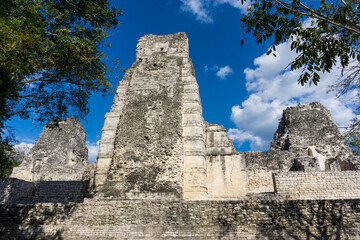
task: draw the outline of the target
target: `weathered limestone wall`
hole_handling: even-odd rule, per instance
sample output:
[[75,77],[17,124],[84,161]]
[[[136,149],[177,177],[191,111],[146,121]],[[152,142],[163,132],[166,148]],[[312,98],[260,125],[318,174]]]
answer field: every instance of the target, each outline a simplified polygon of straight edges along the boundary
[[228,138],[225,127],[215,124],[206,123],[205,133],[206,132],[205,150],[206,156],[206,183],[208,190],[208,194],[205,199],[213,200],[240,199],[244,199],[247,192],[246,190],[247,180],[247,174],[245,171],[245,162],[241,155],[237,153],[233,145],[232,140]]
[[18,201],[22,199],[27,199],[32,193],[34,188],[34,184],[30,182],[18,179],[12,178],[8,178],[6,179],[0,179],[0,202],[1,204],[8,203],[13,203]]
[[228,199],[233,200],[240,199],[244,199],[247,192],[247,173],[244,169],[243,162],[240,155],[219,155],[215,156],[207,156],[207,179],[208,195],[206,199],[213,200],[224,200]]
[[183,106],[182,111],[182,124],[184,143],[184,154],[183,177],[184,181],[183,196],[184,199],[206,199],[208,194],[206,169],[205,148],[205,124],[202,115],[202,109],[198,87],[198,86],[195,76],[195,72],[191,61],[188,57],[184,63],[182,70],[182,80],[184,84]]
[[360,171],[343,171],[341,172],[283,172],[274,174],[275,192],[285,199],[359,199],[360,193]]
[[246,187],[246,194],[256,194],[270,192],[274,192],[274,187],[272,174],[285,171],[285,172],[289,171],[293,163],[292,162],[297,155],[298,154],[287,151],[266,151],[262,152],[258,151],[252,151],[248,152],[240,153],[243,160],[244,158],[246,176],[247,180]]
[[95,172],[95,185],[99,191],[106,190],[124,198],[129,198],[140,195],[150,195],[168,193],[170,197],[184,197],[198,198],[207,195],[204,144],[204,131],[200,99],[192,63],[188,56],[188,40],[184,32],[165,36],[146,35],[138,41],[136,61],[125,75],[118,88],[111,111],[106,115]]
[[86,134],[82,125],[78,119],[70,116],[69,118],[60,120],[55,120],[46,125],[36,141],[34,146],[22,162],[20,166],[14,169],[11,178],[16,178],[31,182],[44,181],[72,181],[76,180],[80,181],[84,180],[88,180],[89,176],[88,169],[88,150],[85,144]]
[[349,146],[344,141],[343,137],[334,123],[328,110],[318,102],[315,102],[307,104],[300,104],[295,107],[290,107],[284,110],[282,118],[280,119],[279,126],[274,136],[274,140],[271,144],[270,150],[286,150],[294,152],[298,152],[308,156],[308,148],[311,147],[316,150],[317,155],[322,155],[326,158],[345,157],[352,155]]
[[85,196],[87,195],[88,181],[48,181],[30,182],[18,179],[12,178],[6,179],[0,179],[0,204],[16,204],[20,203],[22,204],[45,203],[57,203],[78,202],[82,202]]
[[252,169],[254,170],[250,170],[246,171],[246,180],[247,178],[246,187],[246,193],[252,195],[250,194],[254,194],[265,193],[274,192],[274,186],[272,174],[279,172],[277,171],[269,171],[265,169]]
[[0,236],[6,239],[122,239],[353,239],[360,239],[360,200],[294,201],[203,201],[163,200],[110,200],[90,199],[81,204],[56,204],[16,205],[0,205]]
[[127,79],[131,78],[133,71],[131,68],[127,70],[121,83],[118,87],[116,93],[112,107],[110,112],[105,115],[104,120],[104,125],[102,129],[101,139],[99,145],[99,150],[96,162],[96,168],[95,166],[93,181],[90,185],[99,187],[105,184],[109,172],[112,159],[114,152],[116,131],[117,131],[119,121],[125,101],[126,93],[128,87],[128,83]]

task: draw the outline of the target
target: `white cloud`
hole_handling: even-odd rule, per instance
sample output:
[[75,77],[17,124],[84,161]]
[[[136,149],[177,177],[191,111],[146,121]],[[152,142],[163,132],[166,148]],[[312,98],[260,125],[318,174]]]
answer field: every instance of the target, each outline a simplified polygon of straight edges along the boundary
[[267,143],[267,142],[262,139],[259,137],[254,135],[250,132],[248,131],[244,131],[237,129],[229,129],[228,134],[229,137],[240,145],[241,145],[247,141],[249,141],[251,142],[251,146],[250,146],[252,150],[261,150],[265,148]]
[[291,105],[295,104],[295,102],[291,103],[283,103],[277,100],[270,101],[266,101],[256,94],[252,94],[248,99],[243,102],[241,106],[236,105],[232,107],[231,119],[235,124],[238,128],[244,131],[250,132],[254,135],[260,137],[263,141],[270,142],[275,131],[277,127],[278,120],[281,115],[283,109]]
[[212,18],[209,14],[209,10],[205,6],[207,1],[201,0],[181,0],[182,3],[181,10],[185,12],[188,12],[195,15],[196,16],[196,20],[200,21],[202,23],[213,23],[213,19]]
[[[86,140],[86,145],[88,149],[88,161],[91,163],[95,161],[96,160],[99,149],[99,141],[98,141],[95,143],[87,141]],[[20,144],[14,145],[14,149],[24,152],[26,156],[34,145],[34,143],[30,143],[22,142]]]
[[204,70],[205,73],[208,72],[209,69],[207,65],[205,65]]
[[[244,70],[246,81],[246,88],[249,93],[249,97],[239,105],[233,106],[232,110],[231,119],[240,130],[233,134],[234,141],[241,145],[246,141],[250,141],[252,150],[267,150],[273,137],[278,124],[278,120],[281,116],[282,110],[289,106],[293,106],[299,103],[305,103],[318,101],[330,110],[335,123],[339,126],[345,126],[356,116],[351,106],[348,106],[345,98],[336,98],[335,92],[328,92],[328,86],[334,84],[340,75],[340,69],[336,68],[330,73],[321,74],[321,78],[318,86],[301,86],[297,82],[302,70],[291,71],[285,67],[295,58],[296,54],[290,51],[290,43],[284,43],[277,46],[276,58],[271,55],[264,54],[254,60],[255,68],[247,68]],[[261,138],[260,142],[257,138]]]
[[21,142],[20,144],[14,145],[15,150],[17,150],[25,153],[25,155],[27,155],[32,147],[35,145],[32,143]]
[[246,13],[247,9],[247,8],[250,4],[250,0],[247,0],[243,5],[240,0],[180,0],[182,3],[181,9],[182,11],[191,13],[191,14],[195,15],[196,19],[202,23],[213,23],[214,21],[213,17],[212,17],[211,13],[215,11],[217,7],[221,5],[228,4],[233,7],[241,10],[242,13]]
[[98,141],[95,143],[87,141],[86,140],[86,145],[88,149],[88,159],[89,163],[91,163],[95,162],[96,159],[98,154],[99,148],[99,141]]
[[250,4],[250,0],[248,0],[243,4],[242,5],[241,0],[214,0],[213,3],[215,6],[224,4],[228,4],[233,7],[236,8],[240,9],[242,13],[246,13],[247,12],[247,8]]
[[224,66],[226,67],[222,67],[217,71],[216,75],[222,79],[224,79],[224,81],[227,77],[229,75],[233,73],[233,70],[228,66]]

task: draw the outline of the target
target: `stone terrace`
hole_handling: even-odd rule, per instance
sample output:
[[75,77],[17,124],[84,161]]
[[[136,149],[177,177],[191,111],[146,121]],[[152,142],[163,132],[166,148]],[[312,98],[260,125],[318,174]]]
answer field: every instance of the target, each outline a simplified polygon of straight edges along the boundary
[[47,204],[25,205],[0,205],[0,234],[7,239],[101,239],[360,239],[360,200],[287,201],[195,201],[173,200],[140,200],[86,199],[84,203],[78,204]]

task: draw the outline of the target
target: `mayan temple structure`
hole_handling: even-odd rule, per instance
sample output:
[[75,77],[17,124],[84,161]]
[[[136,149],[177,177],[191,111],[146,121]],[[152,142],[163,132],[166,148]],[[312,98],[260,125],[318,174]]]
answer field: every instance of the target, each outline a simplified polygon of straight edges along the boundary
[[100,143],[98,159],[96,163],[95,184],[97,188],[107,184],[117,188],[123,193],[142,193],[146,194],[159,193],[171,193],[175,196],[194,197],[204,198],[207,191],[205,183],[205,136],[199,92],[192,63],[188,51],[188,39],[184,33],[179,33],[171,36],[162,36],[148,35],[141,38],[138,42],[136,57],[136,61],[126,73],[118,88],[111,111],[105,117],[105,122]]
[[269,239],[360,239],[360,157],[354,155],[331,118],[330,112],[318,102],[302,104],[284,110],[269,151],[237,152],[224,127],[204,121],[198,86],[189,52],[188,38],[184,32],[161,36],[151,35],[144,36],[137,42],[136,60],[126,72],[117,89],[111,110],[105,116],[96,162],[90,165],[86,161],[85,130],[77,119],[71,118],[51,121],[43,130],[34,146],[19,167],[15,168],[10,178],[0,180],[0,239]]

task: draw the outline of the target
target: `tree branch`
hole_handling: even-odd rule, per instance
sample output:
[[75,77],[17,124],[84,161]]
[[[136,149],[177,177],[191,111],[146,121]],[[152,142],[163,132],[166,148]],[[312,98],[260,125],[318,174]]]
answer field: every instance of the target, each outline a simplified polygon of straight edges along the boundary
[[[62,91],[58,91],[56,92],[52,92],[49,96],[45,97],[38,97],[34,95],[33,98],[41,99],[40,102],[38,102],[32,101],[34,102],[39,106],[43,105],[46,102],[51,98],[52,98],[53,95],[57,93],[65,93],[66,95],[66,92]],[[22,109],[14,113],[10,114],[10,117],[13,116],[17,115],[21,113],[25,112],[26,109],[30,106],[31,106],[31,101],[28,101]],[[34,110],[30,111],[27,112],[34,112]],[[37,108],[39,108],[38,106]]]
[[[311,9],[302,3],[300,1],[300,5],[306,10],[318,16],[317,18],[328,22],[332,24],[345,29],[351,31],[360,35],[360,31],[349,27],[345,25],[340,24],[333,21],[328,17],[318,12]],[[359,25],[354,24],[357,26]]]
[[28,80],[22,82],[22,84],[25,84],[38,81],[49,82],[66,83],[68,83],[80,86],[86,86],[86,84],[78,82],[62,80],[49,79],[45,79],[40,77],[41,78],[37,78]]
[[322,20],[332,24],[339,27],[343,28],[347,30],[355,33],[359,35],[360,35],[360,30],[357,30],[349,27],[345,25],[340,24],[333,21],[329,18],[309,8],[305,5],[301,3],[300,4],[303,10],[310,12],[316,16],[314,16],[308,13],[296,10],[288,6],[289,4],[286,3],[280,0],[275,0],[275,2],[276,2],[288,10],[292,11],[292,12],[296,13],[310,17],[314,17],[320,20]]

